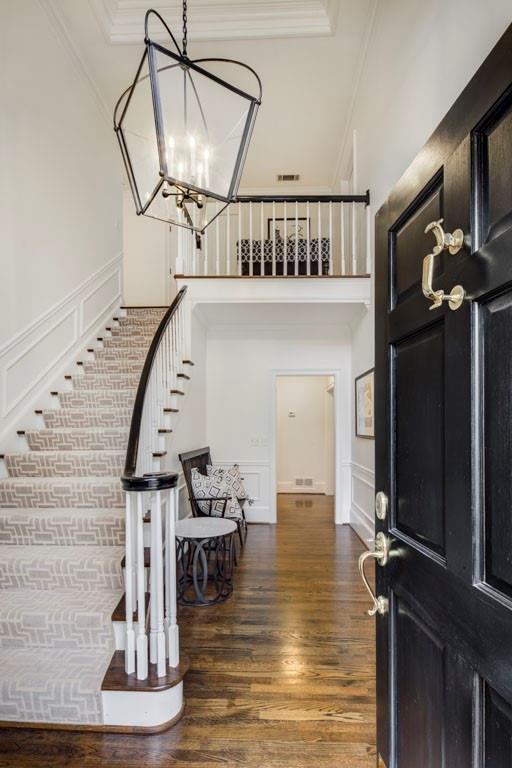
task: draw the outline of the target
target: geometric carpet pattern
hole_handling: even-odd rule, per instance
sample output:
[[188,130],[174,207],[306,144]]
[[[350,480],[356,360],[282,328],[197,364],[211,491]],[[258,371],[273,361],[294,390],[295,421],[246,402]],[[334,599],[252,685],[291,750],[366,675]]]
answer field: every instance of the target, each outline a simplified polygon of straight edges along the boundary
[[127,315],[112,323],[92,357],[89,351],[60,392],[54,394],[55,408],[39,412],[40,429],[28,429],[20,440],[20,450],[3,457],[3,474],[9,475],[0,479],[0,720],[65,723],[97,724],[103,721],[101,706],[101,683],[115,647],[111,615],[124,591],[121,564],[124,552],[124,496],[120,485],[133,403],[145,355],[165,309],[129,309]]

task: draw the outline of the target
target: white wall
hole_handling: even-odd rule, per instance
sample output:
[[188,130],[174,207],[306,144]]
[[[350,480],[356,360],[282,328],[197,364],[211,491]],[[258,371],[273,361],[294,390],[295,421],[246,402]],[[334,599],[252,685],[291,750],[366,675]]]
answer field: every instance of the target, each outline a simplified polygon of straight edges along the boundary
[[[332,493],[332,482],[330,478],[334,461],[334,445],[329,430],[327,405],[333,400],[327,389],[332,381],[332,377],[324,376],[279,376],[277,380],[276,403],[277,435],[277,493]],[[296,479],[311,479],[311,486],[296,485]],[[330,418],[335,416],[331,408]]]
[[1,393],[0,434],[9,431],[32,398],[44,386],[62,361],[80,347],[99,322],[113,312],[121,299],[121,179],[118,152],[109,116],[72,45],[52,12],[51,4],[30,0],[0,3],[0,30],[2,119],[0,125],[0,227],[2,234],[0,296],[0,371]]
[[220,464],[237,462],[241,465],[249,494],[257,499],[250,511],[250,519],[256,522],[275,522],[275,502],[271,490],[275,467],[274,441],[275,431],[275,378],[277,373],[309,372],[325,374],[340,369],[337,397],[339,408],[339,438],[336,464],[340,485],[339,503],[340,509],[338,521],[348,520],[350,435],[349,428],[350,335],[347,327],[339,325],[304,326],[300,325],[281,326],[263,325],[218,325],[209,327],[207,347],[207,436],[213,459]]
[[[393,187],[512,20],[512,6],[509,0],[428,0],[376,0],[376,10],[360,78],[357,83],[352,113],[345,133],[346,141],[342,151],[341,178],[346,177],[351,163],[353,130],[357,137],[357,184],[359,189],[370,189],[373,213],[377,211]],[[374,473],[373,442],[353,437],[353,492],[351,521],[361,535],[368,538],[373,528],[373,492]],[[373,307],[353,330],[352,364],[354,377],[373,366]]]
[[131,193],[125,190],[123,196],[123,273],[124,281],[123,292],[125,304],[133,306],[169,305],[175,282],[170,276],[171,258],[171,247],[175,251],[174,232],[172,236],[168,224],[142,216],[137,216]]

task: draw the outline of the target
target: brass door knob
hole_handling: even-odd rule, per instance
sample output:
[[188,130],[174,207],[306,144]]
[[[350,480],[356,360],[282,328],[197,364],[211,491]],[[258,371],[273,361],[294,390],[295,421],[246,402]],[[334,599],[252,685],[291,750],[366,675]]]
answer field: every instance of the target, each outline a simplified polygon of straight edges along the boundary
[[372,600],[372,607],[366,612],[371,616],[378,614],[382,615],[388,612],[388,599],[383,596],[376,596],[373,591],[365,575],[364,567],[367,560],[371,559],[375,559],[378,565],[385,566],[389,559],[390,540],[383,532],[379,532],[375,537],[374,550],[368,551],[361,554],[358,561],[359,572],[362,580]]

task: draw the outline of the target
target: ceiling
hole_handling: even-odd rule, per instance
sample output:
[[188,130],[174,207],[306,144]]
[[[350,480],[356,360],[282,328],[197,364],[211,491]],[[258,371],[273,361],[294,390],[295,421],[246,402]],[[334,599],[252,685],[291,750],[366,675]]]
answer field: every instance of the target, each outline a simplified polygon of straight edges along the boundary
[[[193,58],[208,56],[238,59],[252,66],[260,75],[263,85],[263,97],[245,167],[241,188],[245,193],[270,191],[277,186],[276,174],[299,173],[301,192],[319,193],[338,190],[340,152],[347,137],[347,127],[376,0],[188,0],[190,32],[189,55]],[[143,48],[143,17],[147,5],[139,0],[49,0],[96,86],[110,114],[121,91],[132,81]],[[179,33],[182,26],[177,20],[181,2],[168,0],[155,6]],[[285,194],[297,188],[280,186],[280,191]]]

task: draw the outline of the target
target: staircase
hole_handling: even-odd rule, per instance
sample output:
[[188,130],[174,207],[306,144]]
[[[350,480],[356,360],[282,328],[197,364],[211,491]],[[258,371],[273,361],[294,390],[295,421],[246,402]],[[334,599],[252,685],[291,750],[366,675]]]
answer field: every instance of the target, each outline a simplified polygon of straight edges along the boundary
[[[133,718],[123,716],[128,704],[119,697],[131,690],[128,708],[141,707],[133,697],[134,683],[119,657],[125,641],[123,558],[125,554],[125,495],[120,482],[124,464],[134,399],[150,343],[166,310],[162,308],[126,309],[98,339],[98,346],[89,350],[60,390],[51,393],[55,408],[35,412],[40,428],[18,431],[20,451],[1,455],[0,507],[0,722],[104,728],[108,724],[133,726]],[[151,458],[153,471],[158,470],[166,451],[164,432]],[[174,413],[161,413],[160,428],[169,429]],[[148,680],[144,688],[146,694],[152,687]]]

